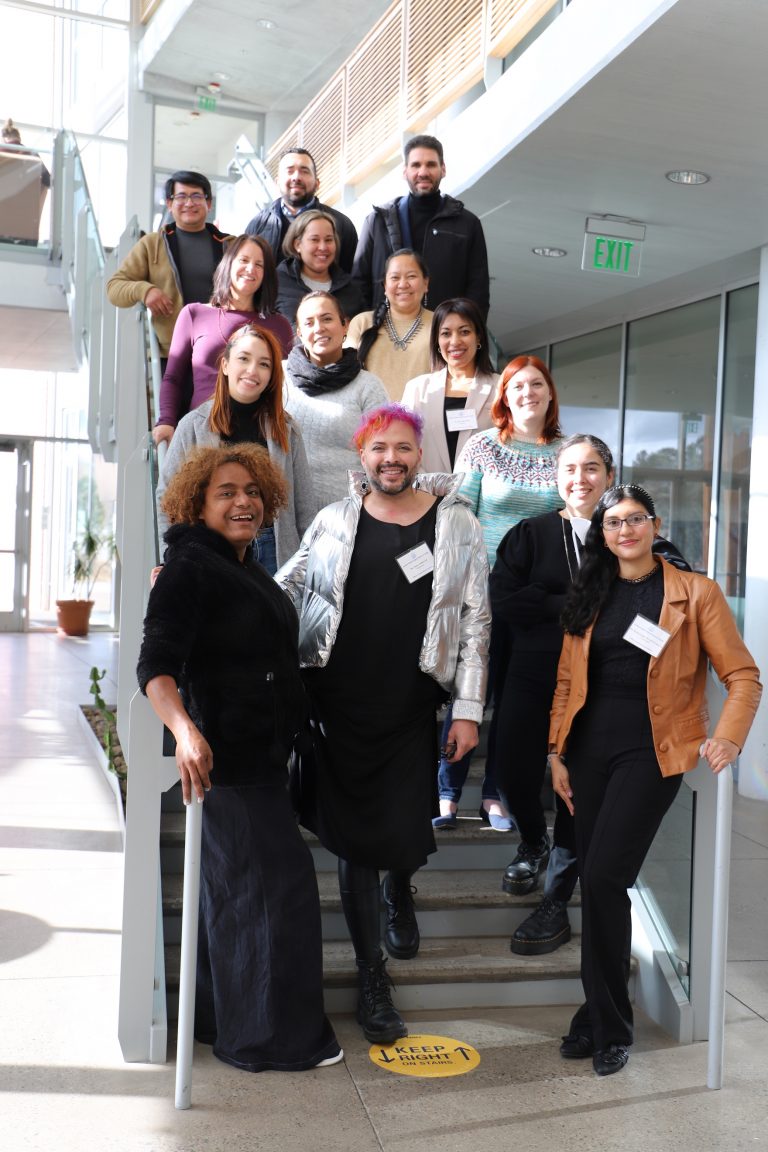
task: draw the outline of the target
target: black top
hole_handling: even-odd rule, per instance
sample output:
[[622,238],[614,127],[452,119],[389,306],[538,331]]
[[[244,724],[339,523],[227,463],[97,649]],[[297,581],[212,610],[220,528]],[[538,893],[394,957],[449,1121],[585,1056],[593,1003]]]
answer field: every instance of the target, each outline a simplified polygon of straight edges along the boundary
[[259,404],[259,400],[248,403],[241,403],[230,396],[231,422],[231,433],[222,439],[228,443],[255,443],[267,448],[266,439],[261,431],[258,419],[254,417]]
[[423,709],[425,702],[437,700],[439,687],[431,677],[421,671],[418,664],[432,592],[432,572],[410,584],[395,559],[424,541],[433,553],[438,499],[427,512],[415,523],[404,526],[376,520],[362,507],[350,568],[345,587],[342,619],[328,664],[311,679],[324,694],[343,692],[346,707],[403,718]]
[[648,578],[637,582],[616,578],[596,621],[591,638],[588,673],[590,692],[595,698],[608,696],[646,700],[647,696],[647,674],[650,655],[623,637],[638,614],[658,624],[663,602],[664,590],[662,565],[657,563],[655,569]]
[[578,567],[573,541],[571,523],[556,511],[523,520],[509,530],[500,543],[490,578],[490,593],[493,617],[506,623],[514,636],[515,650],[559,653],[562,646],[563,633],[560,618],[566,595]]
[[452,469],[454,467],[459,435],[459,430],[452,431],[448,429],[447,412],[453,410],[463,410],[466,406],[466,397],[462,396],[450,396],[446,395],[444,399],[444,427],[450,462]]
[[170,675],[180,687],[189,715],[211,746],[213,753],[212,781],[215,786],[244,784],[269,785],[285,780],[287,760],[295,734],[303,725],[305,705],[298,664],[298,621],[291,602],[248,551],[243,564],[224,536],[201,525],[173,525],[164,536],[168,545],[164,566],[150,594],[137,670],[141,691],[154,676]]
[[213,277],[217,264],[217,257],[221,254],[214,250],[209,233],[204,229],[193,233],[177,228],[175,236],[178,253],[178,269],[181,282],[181,291],[185,305],[194,302],[207,304],[211,298]]

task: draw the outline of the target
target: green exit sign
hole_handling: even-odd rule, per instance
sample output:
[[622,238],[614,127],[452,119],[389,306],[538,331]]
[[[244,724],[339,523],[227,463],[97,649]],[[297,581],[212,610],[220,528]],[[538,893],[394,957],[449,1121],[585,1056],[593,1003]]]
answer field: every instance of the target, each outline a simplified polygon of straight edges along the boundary
[[645,233],[645,225],[627,221],[600,217],[587,219],[581,270],[603,272],[627,276],[638,277],[640,273],[640,262]]
[[197,99],[197,106],[200,111],[207,111],[212,112],[216,110],[217,104],[217,100],[215,96],[209,95],[199,95]]

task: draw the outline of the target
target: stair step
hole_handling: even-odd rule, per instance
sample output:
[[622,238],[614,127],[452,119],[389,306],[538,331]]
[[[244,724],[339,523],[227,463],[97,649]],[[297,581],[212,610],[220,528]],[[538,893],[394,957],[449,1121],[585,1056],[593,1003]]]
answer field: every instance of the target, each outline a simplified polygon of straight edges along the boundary
[[[521,957],[510,953],[508,936],[482,938],[443,938],[425,939],[416,958],[407,961],[389,960],[387,966],[395,985],[394,1002],[403,1011],[421,1009],[579,1003],[583,995],[580,978],[580,940],[578,936],[552,954],[536,957]],[[349,943],[340,941],[323,943],[324,980],[326,1009],[331,1012],[354,1012],[357,994],[357,971]],[[166,980],[170,1012],[175,1012],[178,991],[179,947],[166,945]]]
[[[488,870],[421,870],[415,878],[417,916],[421,935],[425,938],[446,937],[478,937],[509,936],[538,904],[541,898],[541,887],[524,896],[512,896],[502,892],[500,877],[491,883]],[[349,940],[349,935],[341,904],[336,873],[317,873],[321,911],[323,938],[327,941]],[[172,874],[163,877],[163,908],[166,942],[176,943],[180,941],[183,881],[181,876]],[[580,900],[577,888],[569,913],[572,930],[580,932],[581,924]],[[382,931],[384,910],[382,905]]]

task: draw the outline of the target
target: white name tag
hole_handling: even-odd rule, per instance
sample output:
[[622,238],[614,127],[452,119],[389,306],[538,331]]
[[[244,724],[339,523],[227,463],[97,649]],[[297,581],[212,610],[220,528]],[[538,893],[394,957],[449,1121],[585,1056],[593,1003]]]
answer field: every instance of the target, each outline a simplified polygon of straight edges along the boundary
[[395,558],[409,583],[413,583],[434,570],[434,557],[428,545],[423,542]]
[[622,637],[635,646],[655,657],[659,655],[669,640],[671,634],[639,613]]
[[471,408],[464,408],[462,409],[449,409],[446,413],[447,429],[452,432],[475,429],[478,427],[477,420],[477,414],[475,410]]

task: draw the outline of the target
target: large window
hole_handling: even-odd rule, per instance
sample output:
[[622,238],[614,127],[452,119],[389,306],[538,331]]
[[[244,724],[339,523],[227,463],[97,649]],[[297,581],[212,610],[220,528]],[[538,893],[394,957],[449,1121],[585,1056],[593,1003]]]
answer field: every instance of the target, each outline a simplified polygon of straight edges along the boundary
[[619,445],[619,400],[621,341],[621,327],[615,326],[555,344],[551,349],[550,366],[557,389],[560,405],[561,423],[566,434],[586,433],[598,436],[605,441],[616,457]]
[[663,523],[662,533],[670,537],[696,571],[707,572],[714,450],[714,427],[721,300],[719,296],[632,322],[628,329],[626,401],[622,479],[641,484],[652,494]]

